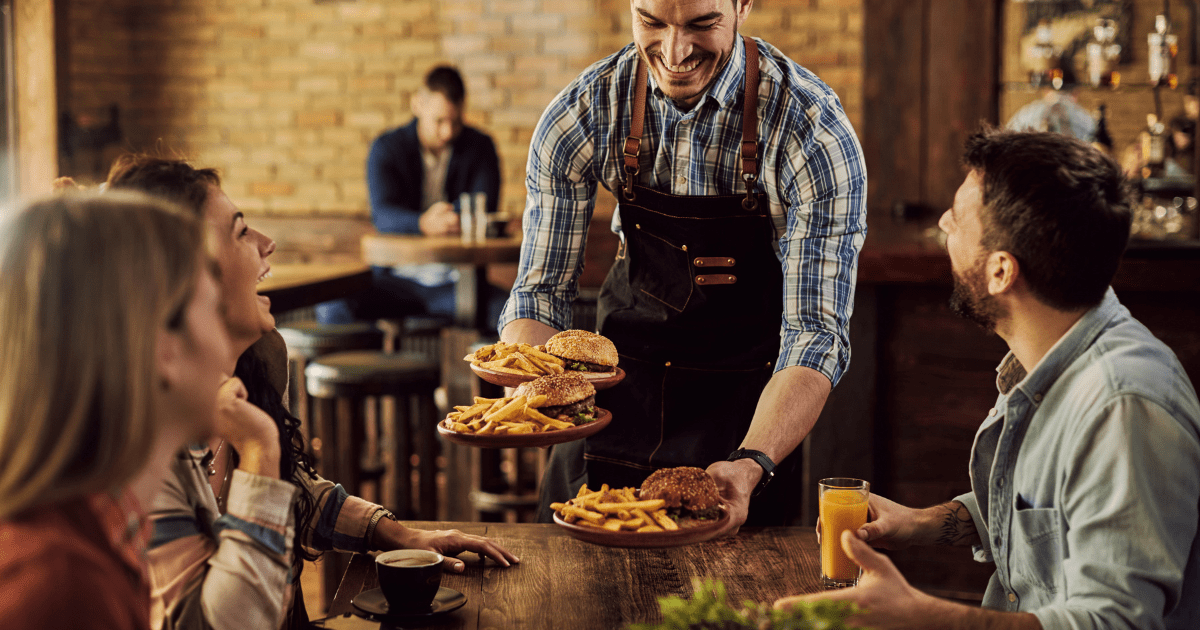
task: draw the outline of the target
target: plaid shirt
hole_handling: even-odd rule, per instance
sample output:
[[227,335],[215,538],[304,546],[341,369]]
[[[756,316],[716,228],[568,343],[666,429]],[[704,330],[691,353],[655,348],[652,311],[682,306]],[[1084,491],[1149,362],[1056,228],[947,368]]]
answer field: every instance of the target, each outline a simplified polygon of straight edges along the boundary
[[[760,178],[756,188],[768,195],[776,239],[773,243],[784,274],[781,345],[775,371],[798,365],[818,370],[836,384],[849,363],[848,321],[852,311],[858,254],[866,234],[866,174],[860,145],[834,91],[768,43],[758,41],[760,56],[759,117]],[[598,183],[611,192],[621,187],[622,145],[630,130],[629,114],[638,56],[632,43],[619,52],[590,66],[558,95],[543,114],[531,143],[526,176],[527,196],[519,274],[498,326],[520,318],[534,319],[560,330],[569,329],[588,225],[591,220]],[[744,193],[739,154],[743,107],[744,45],[738,37],[732,57],[706,95],[689,111],[680,111],[649,76],[648,106],[640,154],[638,184],[675,195],[727,195]],[[611,227],[623,240],[618,209]]]

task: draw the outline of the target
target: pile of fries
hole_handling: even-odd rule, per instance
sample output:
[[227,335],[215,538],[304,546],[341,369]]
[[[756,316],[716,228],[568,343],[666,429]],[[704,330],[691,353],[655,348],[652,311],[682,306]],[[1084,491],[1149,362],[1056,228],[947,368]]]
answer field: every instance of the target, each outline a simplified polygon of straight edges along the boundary
[[469,361],[475,366],[498,372],[521,375],[538,376],[563,373],[565,362],[556,356],[546,353],[543,346],[533,346],[527,343],[509,344],[502,341],[479,348],[472,354],[465,356],[464,360]]
[[636,488],[611,489],[604,483],[599,490],[590,491],[584,483],[575,498],[563,503],[552,503],[551,506],[565,522],[612,531],[657,532],[678,530],[679,526],[667,513],[662,499],[638,500]]
[[520,396],[504,398],[491,398],[475,397],[473,406],[456,406],[443,422],[443,426],[458,433],[482,435],[515,435],[573,428],[575,424],[547,416],[535,409],[546,402],[546,396],[541,395],[532,397]]

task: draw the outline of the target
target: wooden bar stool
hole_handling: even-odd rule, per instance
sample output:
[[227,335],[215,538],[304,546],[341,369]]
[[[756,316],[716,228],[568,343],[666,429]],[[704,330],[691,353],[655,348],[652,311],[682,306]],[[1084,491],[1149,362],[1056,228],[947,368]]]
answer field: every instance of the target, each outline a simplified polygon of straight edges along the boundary
[[[422,355],[414,353],[387,353],[380,351],[350,351],[325,355],[311,362],[305,369],[307,392],[314,402],[314,425],[323,443],[317,464],[322,476],[341,485],[352,495],[361,495],[364,482],[376,482],[381,503],[405,520],[437,520],[437,473],[438,441],[436,435],[437,413],[434,403],[434,391],[440,383],[440,366]],[[347,554],[326,553],[322,561],[325,599],[330,601],[349,561]],[[368,404],[383,426],[382,436],[375,435],[367,426]],[[383,396],[395,399],[394,414],[383,415],[378,404]]]
[[289,408],[301,421],[301,430],[310,452],[315,454],[318,450],[312,442],[314,437],[311,424],[312,410],[307,397],[303,380],[304,369],[307,363],[319,357],[335,352],[357,350],[377,350],[383,347],[384,333],[369,323],[335,324],[323,324],[313,321],[300,321],[277,327],[288,348],[289,390],[288,394]]

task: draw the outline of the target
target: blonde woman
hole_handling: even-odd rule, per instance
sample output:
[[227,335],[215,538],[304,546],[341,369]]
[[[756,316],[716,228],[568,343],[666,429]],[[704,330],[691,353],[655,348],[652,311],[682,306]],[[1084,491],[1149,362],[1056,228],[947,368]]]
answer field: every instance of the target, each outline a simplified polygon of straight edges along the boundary
[[78,194],[32,203],[0,229],[0,448],[0,627],[141,629],[149,626],[149,589],[143,557],[149,526],[146,512],[181,444],[212,432],[217,394],[233,350],[220,318],[218,287],[209,272],[200,221],[143,195],[126,193],[97,196]]

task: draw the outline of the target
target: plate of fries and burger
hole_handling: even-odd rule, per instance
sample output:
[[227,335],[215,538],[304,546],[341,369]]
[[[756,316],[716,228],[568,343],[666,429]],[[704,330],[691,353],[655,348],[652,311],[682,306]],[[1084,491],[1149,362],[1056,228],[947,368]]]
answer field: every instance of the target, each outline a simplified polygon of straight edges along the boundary
[[679,546],[706,541],[717,535],[729,522],[729,512],[722,503],[714,480],[704,470],[693,467],[677,467],[657,470],[648,477],[639,488],[612,489],[606,483],[597,490],[590,490],[586,484],[581,487],[576,497],[564,503],[553,503],[554,521],[574,538],[599,545],[642,548]]
[[595,333],[581,330],[566,330],[553,336],[543,345],[535,346],[525,343],[510,344],[503,342],[487,345],[464,357],[471,365],[472,371],[485,381],[505,387],[514,387],[542,376],[574,372],[584,377],[598,389],[605,389],[619,383],[624,377],[624,371],[617,367],[618,355],[614,344],[607,338]]
[[577,373],[549,374],[520,384],[511,397],[499,398],[475,397],[473,405],[455,407],[438,426],[438,432],[448,440],[459,444],[486,448],[541,447],[585,438],[605,428],[613,418],[609,412],[595,407],[595,386]]

